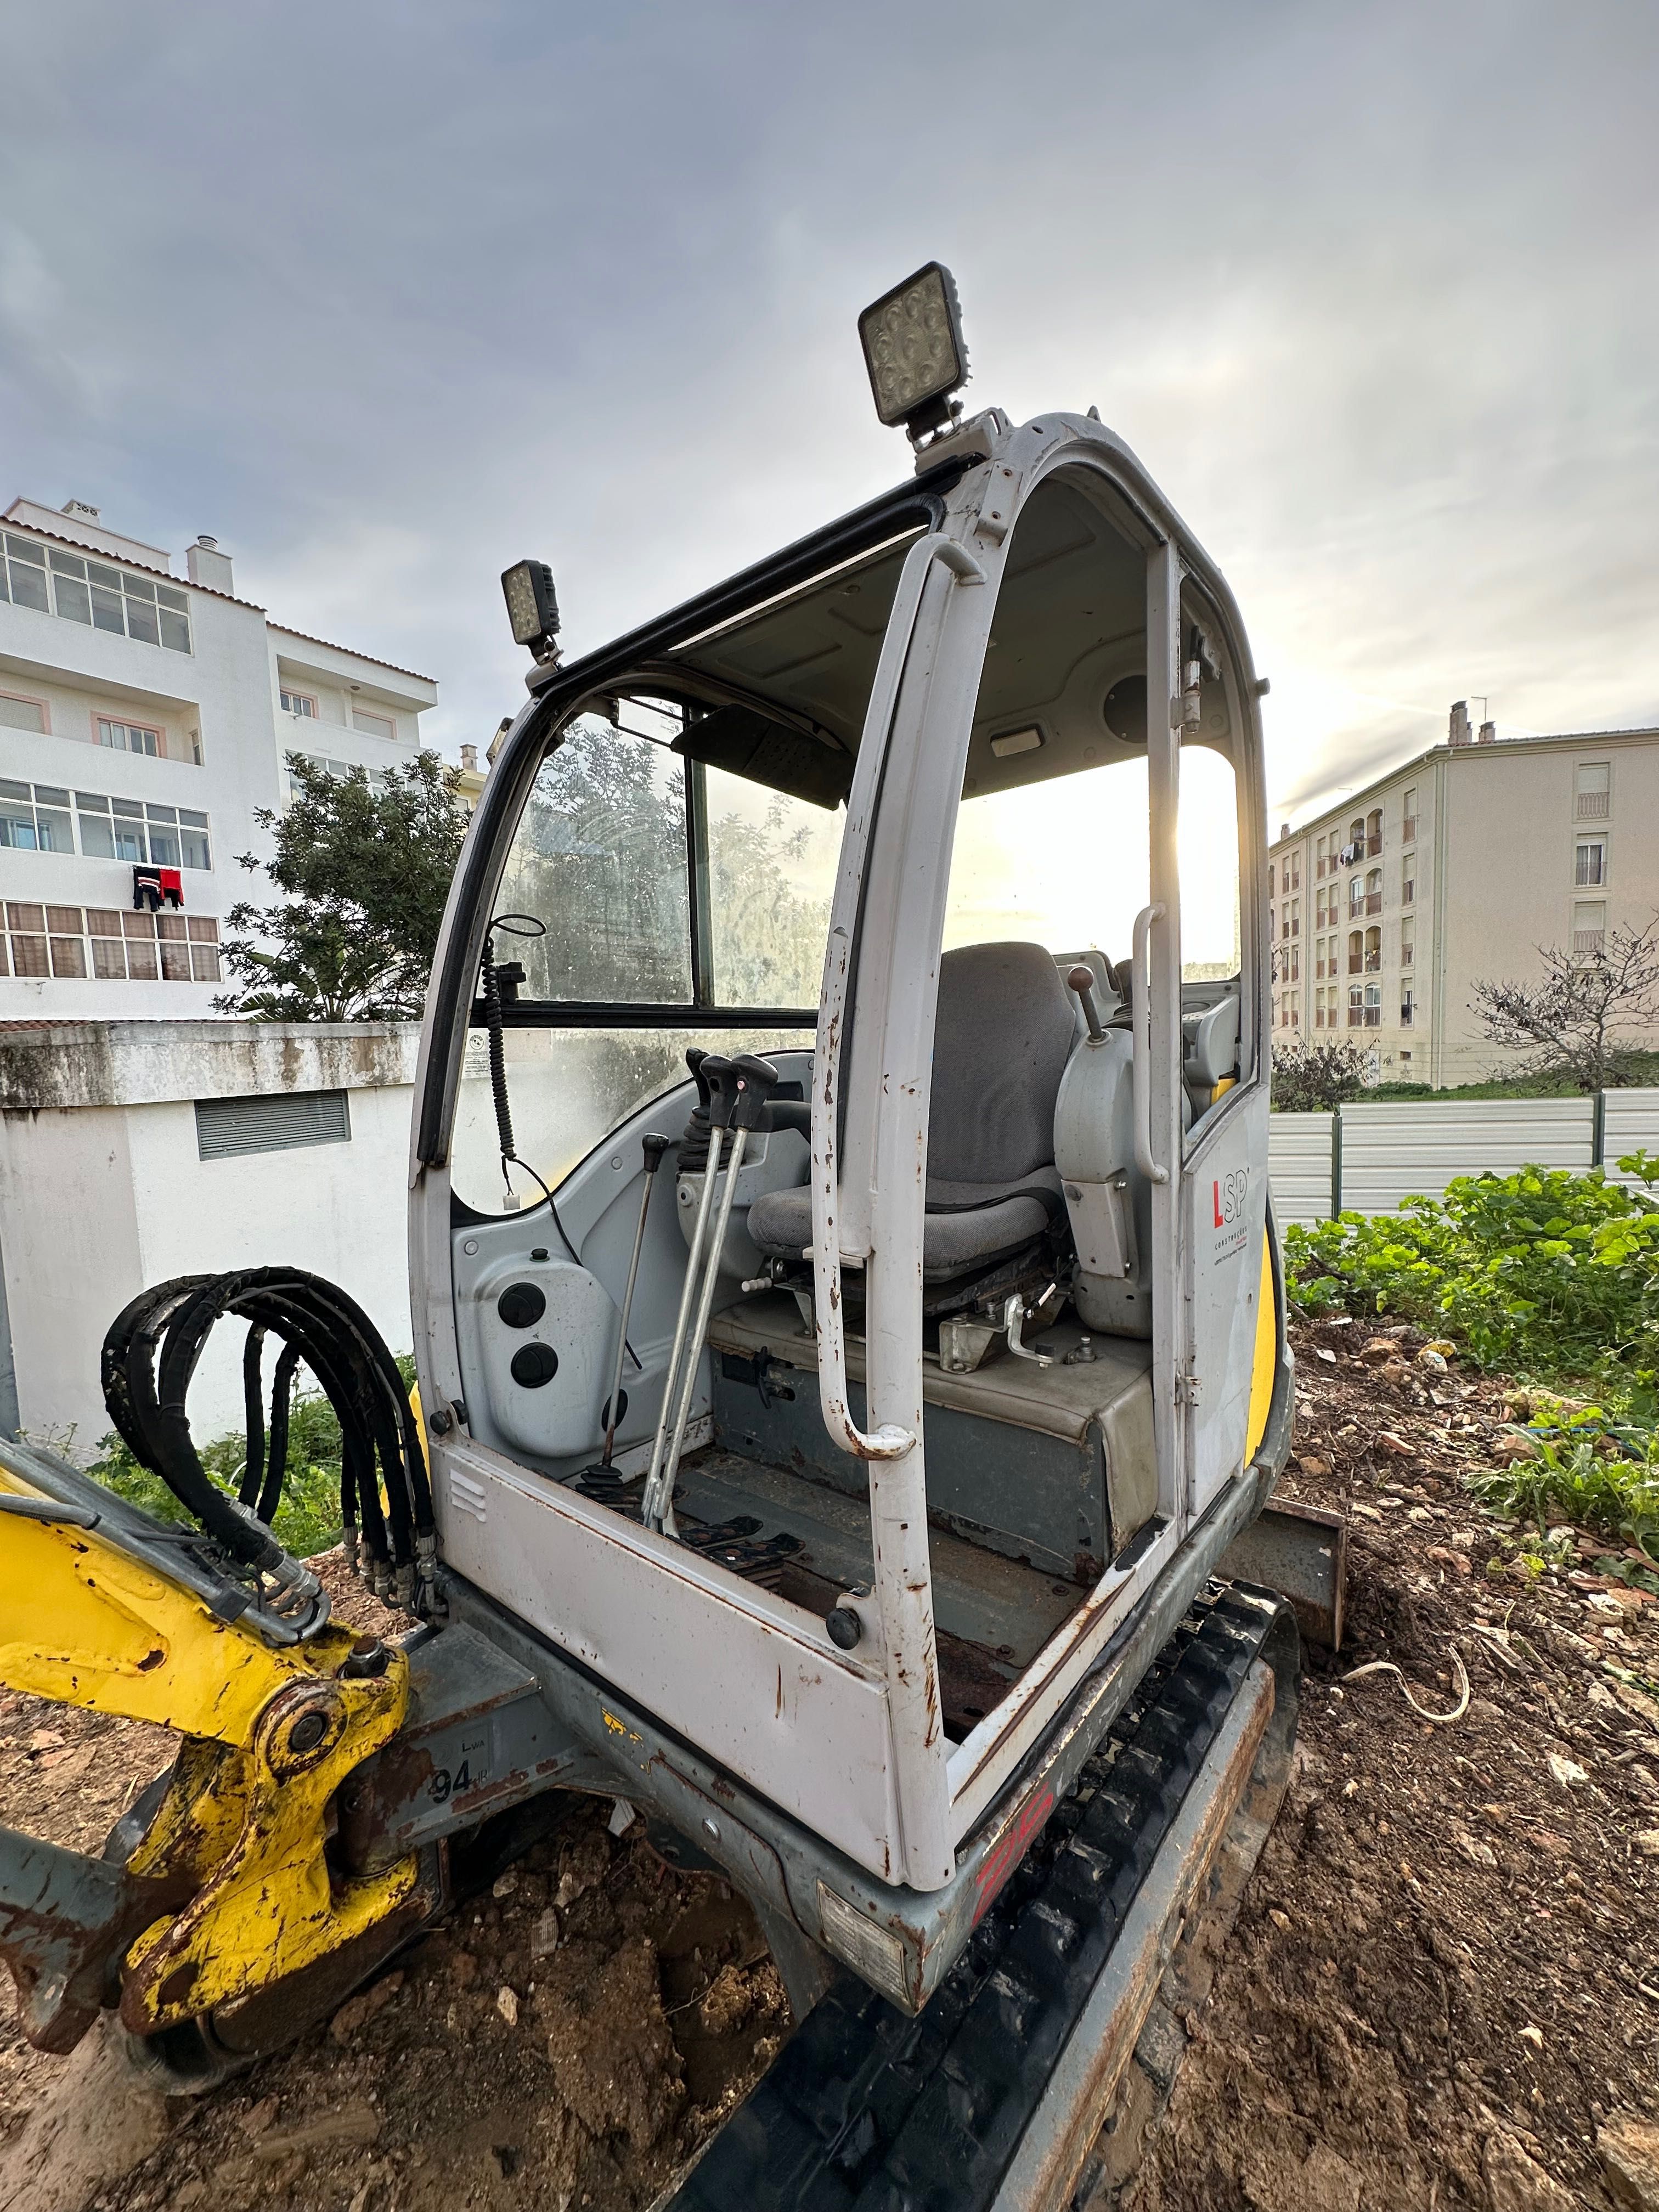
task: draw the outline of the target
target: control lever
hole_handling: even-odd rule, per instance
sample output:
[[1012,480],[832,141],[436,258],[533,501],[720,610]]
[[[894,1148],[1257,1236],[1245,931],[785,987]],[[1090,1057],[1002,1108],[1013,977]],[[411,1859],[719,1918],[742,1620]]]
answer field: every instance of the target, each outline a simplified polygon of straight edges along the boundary
[[621,1386],[631,1309],[635,1294],[648,1213],[657,1176],[664,1154],[671,1148],[672,1139],[658,1133],[648,1133],[642,1139],[643,1189],[623,1304],[601,1467],[608,1468],[611,1465],[616,1432],[620,1416]]
[[[672,1408],[692,1311],[698,1291],[698,1271],[729,1115],[737,1096],[732,1063],[721,1056],[703,1053],[691,1069],[701,1102],[706,1097],[711,1133],[698,1208],[688,1249],[688,1258],[649,1470],[642,1498],[642,1520],[645,1527],[665,1527],[661,1477]],[[672,1522],[672,1491],[668,1497],[668,1520]]]
[[[702,1269],[694,1323],[687,1339],[672,1438],[654,1493],[648,1482],[643,1509],[644,1523],[676,1535],[672,1510],[673,1490],[696,1384],[697,1369],[708,1330],[726,1232],[748,1137],[764,1124],[769,1099],[780,1079],[776,1067],[755,1055],[743,1054],[730,1062],[720,1062],[720,1074],[710,1078],[717,1086],[713,1108],[718,1127],[721,1106],[733,1136],[714,1224],[704,1250],[694,1256]],[[708,1194],[714,1182],[713,1152],[699,1219],[707,1222]],[[704,1072],[712,1072],[714,1063],[705,1060]]]
[[1069,969],[1065,980],[1069,988],[1077,995],[1087,1025],[1088,1041],[1091,1043],[1100,1042],[1105,1035],[1094,998],[1094,977],[1092,970],[1085,963],[1079,963]]
[[1007,1334],[1008,1349],[1012,1355],[1033,1362],[1044,1369],[1054,1364],[1052,1357],[1026,1346],[1022,1340],[1022,1330],[1025,1312],[1023,1296],[1017,1291],[1009,1294],[1003,1307],[1002,1323]]

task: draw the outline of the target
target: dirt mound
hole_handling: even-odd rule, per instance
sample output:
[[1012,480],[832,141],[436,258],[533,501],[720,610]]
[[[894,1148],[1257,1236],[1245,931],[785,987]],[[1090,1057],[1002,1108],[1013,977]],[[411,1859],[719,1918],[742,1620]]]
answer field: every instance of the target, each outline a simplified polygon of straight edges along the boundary
[[[1139,2176],[1119,2196],[1129,2212],[1391,2212],[1407,2206],[1541,2212],[1565,2202],[1609,2206],[1594,2137],[1612,2112],[1659,2113],[1659,1863],[1637,1841],[1659,1825],[1659,1729],[1620,1697],[1620,1674],[1659,1672],[1658,1608],[1571,1565],[1537,1576],[1504,1557],[1501,1527],[1470,1504],[1461,1475],[1492,1462],[1504,1425],[1505,1389],[1418,1367],[1413,1331],[1323,1326],[1297,1334],[1300,1422],[1286,1491],[1352,1513],[1348,1648],[1333,1665],[1308,1658],[1297,1780],[1256,1874],[1200,2032]],[[1387,1675],[1343,1686],[1344,1674],[1375,1657],[1401,1666],[1420,1705],[1445,1712],[1455,1705],[1455,1649],[1472,1679],[1468,1713],[1443,1726],[1419,1718]],[[1383,1332],[1399,1346],[1391,1372],[1362,1350]]]

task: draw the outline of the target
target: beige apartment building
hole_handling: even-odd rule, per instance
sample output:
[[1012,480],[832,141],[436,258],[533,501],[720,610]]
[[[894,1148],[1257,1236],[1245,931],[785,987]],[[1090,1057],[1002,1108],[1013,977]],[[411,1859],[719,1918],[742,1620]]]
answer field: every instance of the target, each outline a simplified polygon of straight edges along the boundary
[[1275,962],[1273,992],[1274,1039],[1335,1030],[1367,1048],[1371,1080],[1457,1085],[1504,1073],[1509,1056],[1486,1041],[1471,1005],[1477,981],[1535,978],[1542,945],[1593,951],[1613,928],[1645,927],[1659,910],[1659,728],[1498,740],[1490,721],[1472,733],[1466,702],[1452,707],[1448,740],[1291,830],[1287,823],[1270,852],[1269,899]]

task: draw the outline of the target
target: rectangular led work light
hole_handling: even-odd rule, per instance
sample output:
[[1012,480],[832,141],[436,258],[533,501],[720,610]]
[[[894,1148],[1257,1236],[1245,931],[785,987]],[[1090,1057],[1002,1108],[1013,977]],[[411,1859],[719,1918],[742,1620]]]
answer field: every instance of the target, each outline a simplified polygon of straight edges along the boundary
[[949,270],[933,261],[865,310],[859,319],[859,328],[878,419],[889,427],[902,423],[913,440],[950,420],[948,397],[966,380],[969,372],[956,287]]
[[538,653],[559,632],[560,622],[552,574],[545,563],[526,560],[502,573],[501,583],[514,641]]

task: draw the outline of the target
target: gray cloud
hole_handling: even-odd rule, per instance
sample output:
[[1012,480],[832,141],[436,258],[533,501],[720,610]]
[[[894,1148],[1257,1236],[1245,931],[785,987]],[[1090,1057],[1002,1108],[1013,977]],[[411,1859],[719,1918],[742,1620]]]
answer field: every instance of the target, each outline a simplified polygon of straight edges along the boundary
[[1286,811],[1436,739],[1450,697],[1486,691],[1502,728],[1560,728],[1659,720],[1659,420],[1656,420],[1655,160],[1649,110],[1659,21],[1643,5],[1440,4],[1337,10],[1304,0],[1188,0],[1170,5],[192,5],[149,14],[63,0],[0,33],[12,99],[0,157],[0,453],[12,489],[97,500],[117,526],[174,545],[208,528],[236,551],[240,585],[287,620],[441,677],[440,741],[486,735],[521,693],[495,576],[526,550],[552,558],[578,649],[856,501],[903,471],[903,445],[871,420],[853,324],[866,299],[934,252],[953,264],[963,292],[977,398],[1022,413],[1094,401],[1139,451],[1232,578],[1273,692],[1271,786]]

